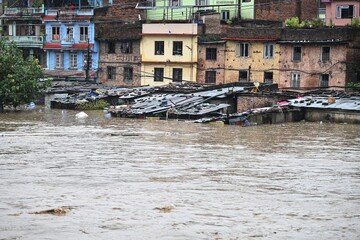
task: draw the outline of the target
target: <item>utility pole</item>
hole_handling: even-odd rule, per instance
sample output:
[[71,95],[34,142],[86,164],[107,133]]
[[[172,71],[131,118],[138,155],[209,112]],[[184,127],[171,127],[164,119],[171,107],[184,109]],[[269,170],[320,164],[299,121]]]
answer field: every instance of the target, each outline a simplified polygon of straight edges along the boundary
[[89,77],[90,61],[90,52],[89,37],[87,40],[87,52],[86,67],[86,79],[85,79],[87,83],[89,81]]

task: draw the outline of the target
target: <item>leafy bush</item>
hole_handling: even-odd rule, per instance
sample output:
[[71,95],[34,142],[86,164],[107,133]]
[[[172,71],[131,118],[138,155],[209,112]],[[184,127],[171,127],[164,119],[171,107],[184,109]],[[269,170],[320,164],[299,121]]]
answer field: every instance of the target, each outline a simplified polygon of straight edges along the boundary
[[325,22],[320,19],[305,20],[301,22],[300,22],[298,17],[294,17],[292,18],[286,19],[285,23],[286,27],[295,28],[312,28],[321,27],[325,26]]
[[101,110],[110,105],[109,103],[103,100],[98,100],[100,101],[89,102],[76,104],[75,109],[78,110]]
[[352,27],[360,27],[360,18],[353,18],[351,24]]
[[346,90],[349,91],[355,91],[360,92],[360,82],[349,82],[351,83],[347,83],[346,86]]
[[288,27],[295,28],[299,28],[300,26],[299,18],[298,17],[295,17],[287,19],[285,21],[285,26]]

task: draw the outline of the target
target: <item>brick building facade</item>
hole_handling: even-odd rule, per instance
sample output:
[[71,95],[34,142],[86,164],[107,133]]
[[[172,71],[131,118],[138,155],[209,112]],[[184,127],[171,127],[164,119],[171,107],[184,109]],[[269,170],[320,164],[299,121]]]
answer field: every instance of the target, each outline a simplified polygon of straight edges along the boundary
[[282,29],[281,38],[279,42],[281,46],[280,69],[281,70],[279,88],[305,89],[324,88],[338,88],[342,89],[349,82],[356,82],[359,71],[353,66],[349,60],[349,54],[351,53],[354,61],[359,61],[360,56],[357,50],[358,43],[356,39],[359,35],[358,30],[353,28],[320,28],[316,29]]
[[100,54],[99,61],[99,69],[98,74],[99,82],[106,85],[123,86],[139,86],[141,83],[141,62],[140,47],[141,31],[142,27],[139,21],[143,16],[143,10],[134,9],[138,1],[136,0],[114,0],[112,6],[108,6],[96,9],[94,18],[96,31],[95,37],[99,44],[99,50]]
[[313,19],[317,18],[318,14],[318,0],[255,0],[255,5],[254,12],[255,10],[255,15],[254,19],[261,21],[267,21],[284,22],[288,18],[299,17],[300,21]]

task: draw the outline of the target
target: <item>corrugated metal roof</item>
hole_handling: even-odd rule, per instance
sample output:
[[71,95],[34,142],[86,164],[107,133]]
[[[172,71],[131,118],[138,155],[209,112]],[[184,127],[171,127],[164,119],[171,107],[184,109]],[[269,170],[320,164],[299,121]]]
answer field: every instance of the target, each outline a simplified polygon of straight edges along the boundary
[[360,97],[345,98],[341,98],[313,97],[302,97],[304,98],[300,98],[288,100],[290,106],[301,107],[310,108],[331,109],[343,110],[360,111]]
[[244,87],[240,87],[234,86],[236,87],[229,87],[212,90],[206,91],[197,92],[192,94],[193,96],[210,97],[225,98],[227,93],[237,92],[244,91],[245,88]]

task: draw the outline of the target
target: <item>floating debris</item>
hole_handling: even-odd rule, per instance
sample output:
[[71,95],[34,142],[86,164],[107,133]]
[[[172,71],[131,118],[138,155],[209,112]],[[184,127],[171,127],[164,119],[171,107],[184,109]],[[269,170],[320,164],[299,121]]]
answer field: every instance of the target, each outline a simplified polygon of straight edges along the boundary
[[60,208],[56,208],[42,211],[38,211],[30,213],[31,214],[50,214],[58,216],[63,216],[70,212],[70,210],[71,209],[62,207]]
[[21,211],[20,213],[8,214],[8,216],[19,216],[23,213]]
[[168,213],[172,211],[174,208],[175,210],[175,206],[172,204],[168,204],[170,205],[166,205],[161,207],[156,207],[155,210],[158,210],[162,213]]
[[85,118],[89,116],[84,112],[79,112],[81,113],[78,113],[74,116],[77,118]]

